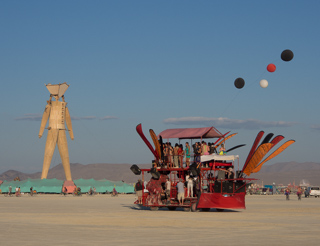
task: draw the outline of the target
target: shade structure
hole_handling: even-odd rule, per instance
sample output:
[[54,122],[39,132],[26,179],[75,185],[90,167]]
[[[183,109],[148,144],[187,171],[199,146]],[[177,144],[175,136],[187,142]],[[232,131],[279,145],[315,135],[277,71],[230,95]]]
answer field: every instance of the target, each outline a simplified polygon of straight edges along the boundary
[[14,192],[16,187],[20,187],[22,193],[23,192],[30,192],[31,187],[39,193],[61,193],[63,182],[62,180],[54,179],[26,179],[28,180],[16,181],[5,181],[0,185],[0,189],[4,192],[8,192],[10,186],[12,187],[12,191]]
[[178,138],[179,139],[195,139],[214,138],[218,138],[223,137],[223,134],[218,131],[217,129],[212,126],[213,127],[193,128],[186,128],[168,129],[163,131],[158,135],[160,136],[164,139]]
[[[10,185],[12,188],[12,192],[15,192],[15,187],[20,187],[21,191],[26,193],[30,192],[30,187],[34,187],[32,188],[39,193],[53,193],[58,194],[62,192],[62,188],[64,184],[64,180],[52,179],[29,179],[21,181],[4,181],[0,186],[1,191],[4,193],[8,193]],[[133,185],[128,184],[121,181],[111,181],[104,179],[105,180],[83,179],[72,180],[76,186],[81,188],[81,192],[84,193],[88,192],[92,188],[96,188],[96,192],[101,193],[112,192],[113,188],[116,188],[117,192],[122,193],[134,193],[134,189]]]
[[87,192],[91,189],[89,188],[95,188],[96,190],[96,192],[100,193],[111,192],[114,186],[113,187],[113,182],[107,180],[103,180],[85,179],[78,179],[73,181],[75,183],[77,187],[80,187],[82,192]]

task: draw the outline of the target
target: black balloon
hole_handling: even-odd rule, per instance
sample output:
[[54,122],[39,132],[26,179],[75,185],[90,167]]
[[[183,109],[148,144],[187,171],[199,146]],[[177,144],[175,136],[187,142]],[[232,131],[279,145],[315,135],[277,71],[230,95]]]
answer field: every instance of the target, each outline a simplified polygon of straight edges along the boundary
[[284,50],[281,54],[281,58],[282,60],[287,62],[292,60],[294,55],[292,51],[288,49],[286,50]]
[[239,89],[243,88],[245,84],[245,83],[244,79],[240,78],[237,78],[234,82],[235,87]]

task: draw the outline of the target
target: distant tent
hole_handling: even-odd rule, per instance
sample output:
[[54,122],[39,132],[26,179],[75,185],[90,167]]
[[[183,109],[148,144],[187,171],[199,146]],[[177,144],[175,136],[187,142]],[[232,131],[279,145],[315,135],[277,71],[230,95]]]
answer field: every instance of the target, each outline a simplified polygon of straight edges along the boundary
[[0,189],[1,187],[2,192],[8,192],[10,186],[12,187],[12,191],[14,192],[16,187],[20,187],[22,193],[23,192],[30,192],[30,188],[33,187],[33,190],[35,190],[39,193],[61,193],[62,186],[63,182],[62,180],[54,179],[26,179],[28,180],[18,181],[5,181],[1,184]]
[[[62,192],[62,188],[65,181],[60,180],[53,178],[55,179],[29,179],[21,181],[5,181],[0,185],[0,189],[5,193],[9,191],[9,186],[13,187],[12,188],[12,192],[15,192],[15,187],[20,187],[22,193],[26,193],[30,192],[30,186],[39,193],[54,193],[58,194]],[[114,186],[119,193],[133,193],[134,189],[132,185],[127,184],[121,181],[117,181],[115,182],[104,179],[105,180],[83,179],[78,179],[73,181],[76,186],[81,188],[82,193],[88,192],[91,188],[95,187],[97,192],[99,193],[112,192]]]
[[116,188],[117,191],[121,193],[131,193],[135,192],[133,186],[120,181],[113,182],[105,179],[101,180],[87,179],[77,179],[79,180],[74,180],[75,186],[80,187],[82,192],[86,192],[90,190],[90,188],[95,188],[98,193],[112,192],[113,188]]
[[117,181],[115,182],[114,183],[115,187],[117,191],[117,192],[124,193],[132,193],[134,192],[134,188],[133,185],[130,185],[125,183],[121,181]]
[[33,189],[37,191],[39,193],[61,193],[62,189],[63,182],[64,181],[53,178],[55,179],[36,179],[32,180],[33,182]]
[[95,182],[97,182],[93,179],[76,179],[78,180],[74,180],[74,184],[78,187],[80,187],[82,193],[88,192],[90,189],[91,188],[95,187]]

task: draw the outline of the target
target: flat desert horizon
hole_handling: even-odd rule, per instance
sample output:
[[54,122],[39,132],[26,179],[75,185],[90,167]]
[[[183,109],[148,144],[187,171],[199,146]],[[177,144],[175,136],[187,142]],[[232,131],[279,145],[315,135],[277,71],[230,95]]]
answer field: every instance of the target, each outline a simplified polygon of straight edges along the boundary
[[1,245],[7,246],[18,245],[129,245],[241,245],[318,245],[320,238],[319,230],[320,226],[320,198],[303,198],[300,202],[293,193],[287,202],[284,195],[271,195],[267,196],[259,195],[246,196],[246,210],[226,210],[220,213],[213,209],[208,212],[186,212],[181,209],[170,211],[164,208],[157,211],[151,211],[147,208],[143,208],[133,204],[136,199],[134,194],[113,197],[109,195],[83,196],[79,197],[55,195],[39,195],[32,197],[25,194],[21,197],[6,197],[0,194],[0,215],[1,221],[0,225]]

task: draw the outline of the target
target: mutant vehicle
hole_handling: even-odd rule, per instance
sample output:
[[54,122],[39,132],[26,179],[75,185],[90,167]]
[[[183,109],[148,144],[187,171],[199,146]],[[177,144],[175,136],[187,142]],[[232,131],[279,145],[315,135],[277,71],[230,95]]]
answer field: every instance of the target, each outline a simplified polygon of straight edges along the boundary
[[[157,136],[151,128],[149,131],[155,147],[150,143],[143,133],[141,123],[135,128],[140,136],[154,156],[152,163],[149,168],[140,168],[134,163],[130,168],[133,173],[142,177],[138,182],[143,186],[142,191],[141,198],[134,202],[140,206],[147,207],[154,211],[160,208],[166,208],[170,210],[175,210],[181,208],[186,211],[208,211],[215,208],[217,212],[227,209],[246,209],[245,198],[247,187],[255,179],[248,176],[253,173],[258,172],[263,164],[280,153],[295,141],[291,139],[281,146],[270,155],[262,161],[264,157],[274,145],[281,141],[284,137],[280,135],[273,138],[273,133],[268,134],[261,142],[264,132],[260,131],[256,138],[245,162],[240,171],[239,155],[230,155],[230,152],[241,147],[245,146],[245,144],[238,145],[227,150],[223,149],[226,141],[237,134],[228,132],[223,134],[214,127],[190,128],[168,129],[163,131]],[[171,139],[190,141],[190,149],[181,153],[175,151],[173,147],[169,145]],[[177,186],[179,182],[183,183],[183,192],[181,192],[181,183],[179,193],[184,193],[184,197],[183,202],[178,200],[178,190]],[[212,139],[215,141],[209,144],[203,140]],[[182,157],[189,157],[190,154],[190,160]],[[151,177],[149,181],[146,176]],[[175,157],[177,152],[179,156]]]

